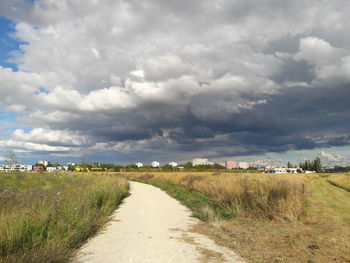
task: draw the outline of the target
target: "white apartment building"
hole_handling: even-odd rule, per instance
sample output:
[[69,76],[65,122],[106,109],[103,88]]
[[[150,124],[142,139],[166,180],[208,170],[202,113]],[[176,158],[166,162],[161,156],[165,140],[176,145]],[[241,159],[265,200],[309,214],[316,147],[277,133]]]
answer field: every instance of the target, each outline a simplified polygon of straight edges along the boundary
[[32,171],[33,166],[31,165],[14,164],[12,165],[0,165],[0,171],[19,171],[23,172],[28,171]]
[[[60,166],[56,166],[58,167],[47,167],[46,170],[48,172],[52,172],[61,171],[64,169]],[[68,170],[68,165],[67,168]]]
[[208,159],[206,158],[195,158],[192,160],[192,164],[193,166],[202,165],[207,165],[208,163]]
[[151,164],[152,167],[157,168],[155,167],[160,167],[160,163],[157,161],[153,161]]
[[143,167],[143,163],[139,162],[135,163],[135,165],[139,168]]
[[[295,168],[279,167],[271,167],[269,166],[265,168],[265,172],[266,171],[274,173],[296,173],[294,174],[298,173],[298,169],[299,170],[302,172],[303,172],[302,168]],[[305,173],[307,172],[306,170]]]
[[48,172],[53,172],[57,171],[57,168],[55,167],[47,167],[46,170]]
[[170,161],[169,166],[173,167],[177,167],[178,164],[175,162],[171,162]]
[[247,162],[238,162],[238,168],[244,169],[248,169],[249,167],[249,163]]

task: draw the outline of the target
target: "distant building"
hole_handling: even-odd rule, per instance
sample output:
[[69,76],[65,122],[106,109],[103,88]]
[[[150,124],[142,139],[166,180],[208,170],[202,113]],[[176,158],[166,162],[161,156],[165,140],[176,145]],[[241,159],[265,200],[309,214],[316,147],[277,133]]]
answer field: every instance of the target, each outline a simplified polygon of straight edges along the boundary
[[236,169],[237,167],[237,161],[231,160],[230,161],[226,161],[225,164],[226,169]]
[[139,162],[135,163],[135,165],[139,168],[143,167],[143,163]]
[[192,164],[193,166],[202,165],[207,165],[208,163],[208,159],[206,158],[195,158],[192,160]]
[[171,162],[170,161],[169,166],[173,167],[177,167],[178,164],[175,162]]
[[40,160],[39,162],[38,160],[38,164],[43,164],[41,165],[47,166],[48,165],[48,161],[44,160]]
[[238,168],[244,169],[248,169],[249,167],[249,163],[247,162],[238,162]]
[[35,165],[34,167],[33,165],[33,171],[39,172],[43,171],[43,166],[39,165]]
[[151,164],[152,167],[157,168],[155,167],[160,167],[160,163],[157,161],[153,161]]
[[57,168],[55,167],[47,167],[46,170],[48,172],[53,172],[57,171]]
[[28,171],[32,171],[33,166],[31,165],[14,164],[10,165],[0,165],[0,171],[19,171],[23,172]]
[[226,162],[221,162],[218,164],[224,167],[226,167]]
[[[295,168],[279,167],[271,167],[269,166],[265,168],[266,171],[272,173],[298,173],[298,171],[299,169],[299,172],[303,172],[302,168]],[[305,171],[305,173],[310,173],[310,171]]]
[[316,173],[316,171],[310,171],[306,170],[305,173],[309,174],[314,173]]
[[76,163],[73,162],[69,162],[65,165],[68,166],[76,166]]

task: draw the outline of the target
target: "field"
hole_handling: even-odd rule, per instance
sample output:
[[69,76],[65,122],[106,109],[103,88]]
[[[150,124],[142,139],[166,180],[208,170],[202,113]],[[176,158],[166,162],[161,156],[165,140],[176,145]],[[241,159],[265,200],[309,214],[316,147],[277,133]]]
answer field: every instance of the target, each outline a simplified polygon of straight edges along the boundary
[[322,263],[327,262],[350,262],[350,193],[328,181],[329,180],[340,182],[341,187],[345,185],[343,177],[348,175],[328,175],[320,176],[316,174],[275,175],[267,174],[237,174],[217,172],[209,173],[122,173],[121,175],[134,180],[152,184],[161,188],[193,210],[195,216],[210,223],[211,227],[207,228],[207,224],[200,225],[196,230],[212,236],[218,243],[232,248],[239,254],[250,262],[294,262]]
[[28,262],[67,262],[77,248],[89,237],[98,231],[107,221],[108,217],[128,194],[127,180],[108,175],[64,174],[65,173],[53,174],[18,173],[5,173],[0,175],[0,261],[5,263]]

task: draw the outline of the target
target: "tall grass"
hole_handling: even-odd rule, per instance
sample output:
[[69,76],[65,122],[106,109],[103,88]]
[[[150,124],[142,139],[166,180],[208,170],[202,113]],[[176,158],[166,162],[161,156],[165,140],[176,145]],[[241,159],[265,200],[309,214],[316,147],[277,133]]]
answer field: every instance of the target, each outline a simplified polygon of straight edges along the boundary
[[93,234],[108,220],[108,216],[113,212],[128,193],[128,186],[126,180],[110,176],[78,175],[68,175],[64,174],[56,175],[22,174],[0,174],[0,262],[66,262],[74,251],[78,247],[89,237]]
[[282,175],[260,174],[226,174],[208,173],[204,174],[170,173],[130,173],[126,175],[133,178],[140,178],[148,180],[153,179],[159,180],[176,185],[180,185],[188,189],[202,193],[217,204],[225,214],[237,217],[248,217],[278,219],[291,220],[296,220],[303,214],[306,198],[306,186],[305,182],[311,178],[304,175]]

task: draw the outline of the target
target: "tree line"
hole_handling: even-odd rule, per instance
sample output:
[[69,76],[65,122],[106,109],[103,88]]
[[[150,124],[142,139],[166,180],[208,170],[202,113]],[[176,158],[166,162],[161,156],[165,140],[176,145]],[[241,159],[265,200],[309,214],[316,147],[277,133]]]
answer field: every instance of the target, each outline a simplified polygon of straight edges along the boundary
[[321,159],[318,157],[316,157],[313,161],[307,160],[306,160],[302,163],[299,164],[299,167],[303,169],[305,172],[305,170],[312,171],[321,172],[322,168]]

